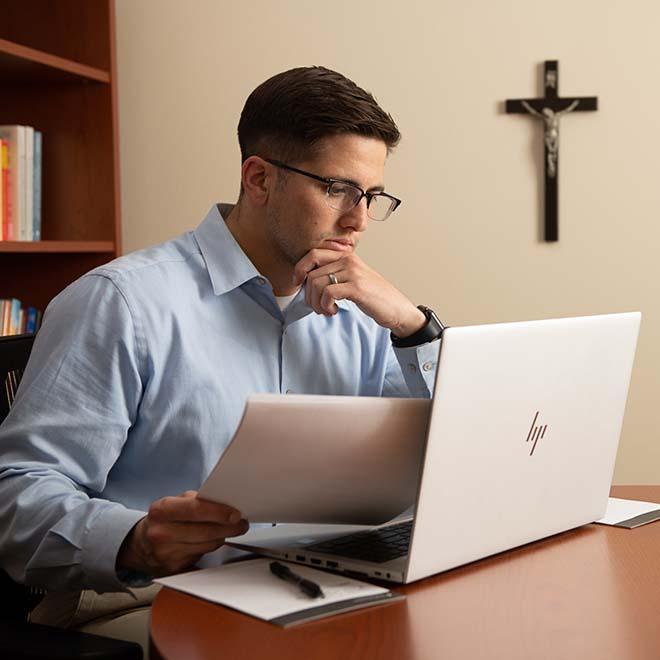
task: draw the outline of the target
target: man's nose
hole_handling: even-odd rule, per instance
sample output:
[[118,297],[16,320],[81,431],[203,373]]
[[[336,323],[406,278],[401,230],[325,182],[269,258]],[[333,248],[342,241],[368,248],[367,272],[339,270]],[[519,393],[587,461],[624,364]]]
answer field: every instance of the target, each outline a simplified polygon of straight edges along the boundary
[[365,231],[368,225],[369,219],[367,212],[367,198],[365,195],[356,206],[342,215],[340,219],[340,223],[343,227],[352,229],[358,232],[362,232]]

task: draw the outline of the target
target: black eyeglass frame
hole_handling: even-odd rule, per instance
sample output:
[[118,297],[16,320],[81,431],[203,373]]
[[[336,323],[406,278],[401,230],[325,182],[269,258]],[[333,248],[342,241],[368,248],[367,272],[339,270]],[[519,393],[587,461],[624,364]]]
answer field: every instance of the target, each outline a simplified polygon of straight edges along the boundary
[[368,210],[371,202],[374,197],[384,197],[390,200],[393,204],[388,213],[382,220],[378,220],[369,216],[373,220],[380,222],[387,220],[401,204],[402,200],[382,191],[372,193],[365,191],[354,183],[345,180],[330,178],[326,178],[294,167],[275,159],[264,158],[265,161],[279,168],[294,172],[323,183],[327,185],[326,195],[329,195],[332,184],[339,184],[348,185],[358,190],[361,194],[352,208],[357,207],[363,198],[367,197],[367,208]]

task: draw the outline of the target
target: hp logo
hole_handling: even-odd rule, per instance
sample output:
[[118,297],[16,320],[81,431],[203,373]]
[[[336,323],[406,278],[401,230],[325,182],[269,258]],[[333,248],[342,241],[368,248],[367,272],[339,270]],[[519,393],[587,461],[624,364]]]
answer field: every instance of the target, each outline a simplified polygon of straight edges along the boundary
[[532,422],[527,438],[526,442],[531,442],[533,443],[531,451],[529,456],[533,455],[535,449],[537,445],[538,440],[543,438],[545,434],[547,428],[547,424],[542,426],[535,426],[539,415],[539,411],[537,411]]

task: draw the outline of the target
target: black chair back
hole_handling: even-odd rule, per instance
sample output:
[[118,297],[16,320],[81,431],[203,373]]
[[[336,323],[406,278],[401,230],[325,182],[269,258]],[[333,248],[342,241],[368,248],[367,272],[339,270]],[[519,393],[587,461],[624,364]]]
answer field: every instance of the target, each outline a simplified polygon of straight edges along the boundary
[[[16,336],[0,336],[0,423],[5,419],[14,400],[24,369],[27,364],[34,340],[34,335],[20,335]],[[12,620],[17,621],[26,621],[29,612],[39,601],[43,595],[41,591],[29,588],[15,583],[4,571],[0,570],[0,592],[4,596],[0,601],[0,621]]]
[[[27,623],[29,613],[43,597],[45,591],[15,583],[4,571],[0,570],[0,647],[3,657],[22,659],[47,658],[67,660],[142,660],[143,652],[139,644],[95,635]],[[35,335],[0,336],[0,425],[6,417],[16,396],[16,392],[31,352]]]
[[0,392],[0,424],[7,415],[15,397],[21,378],[31,352],[34,340],[34,335],[0,336],[0,384],[3,388]]

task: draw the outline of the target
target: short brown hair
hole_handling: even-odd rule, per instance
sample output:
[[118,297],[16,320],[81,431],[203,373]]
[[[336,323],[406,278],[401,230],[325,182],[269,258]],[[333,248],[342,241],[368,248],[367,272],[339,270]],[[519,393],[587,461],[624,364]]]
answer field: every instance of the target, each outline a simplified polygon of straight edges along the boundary
[[341,134],[353,134],[382,140],[390,151],[400,141],[400,133],[392,117],[381,108],[372,95],[341,74],[320,66],[295,68],[273,76],[257,87],[249,96],[242,111],[238,127],[238,137],[243,161],[253,154],[292,162],[301,161],[313,153],[315,145],[323,138]]

